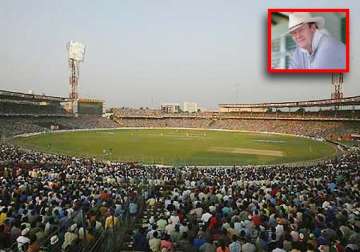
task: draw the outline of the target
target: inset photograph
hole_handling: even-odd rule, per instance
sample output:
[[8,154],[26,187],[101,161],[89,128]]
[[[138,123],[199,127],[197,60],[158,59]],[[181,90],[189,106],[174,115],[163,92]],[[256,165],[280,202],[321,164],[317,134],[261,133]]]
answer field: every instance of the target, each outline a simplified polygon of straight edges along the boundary
[[284,72],[285,73],[299,73],[349,72],[349,9],[268,9],[268,71],[274,73]]

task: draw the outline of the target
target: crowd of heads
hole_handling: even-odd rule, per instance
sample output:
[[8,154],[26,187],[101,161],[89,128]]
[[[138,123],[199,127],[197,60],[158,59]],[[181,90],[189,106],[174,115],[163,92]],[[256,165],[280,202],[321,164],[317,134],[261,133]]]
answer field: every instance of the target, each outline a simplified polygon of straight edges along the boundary
[[138,250],[160,251],[165,248],[167,252],[179,249],[183,251],[332,251],[358,251],[360,244],[360,194],[359,189],[360,173],[358,168],[360,164],[359,153],[351,153],[333,161],[308,167],[287,167],[273,166],[257,168],[251,167],[198,169],[188,168],[164,170],[160,169],[150,170],[145,175],[151,189],[147,193],[147,209],[156,209],[151,216],[145,216],[143,224],[134,237],[134,247]]
[[360,155],[358,151],[352,151],[334,160],[321,164],[305,167],[288,167],[282,166],[215,168],[140,166],[136,165],[100,162],[95,160],[23,151],[8,145],[2,145],[0,155],[1,164],[0,211],[0,243],[3,248],[11,246],[23,251],[39,251],[42,245],[53,251],[78,251],[80,247],[87,246],[106,230],[114,230],[123,220],[125,214],[134,215],[138,212],[137,201],[141,195],[146,202],[145,212],[134,234],[132,248],[138,251],[253,251],[329,251],[333,249],[337,251],[358,251],[360,244],[360,207],[359,192],[360,172],[358,168],[360,164]]
[[82,247],[91,245],[103,232],[108,230],[112,231],[118,227],[130,207],[136,204],[138,183],[129,183],[127,176],[127,166],[123,164],[112,165],[90,159],[82,159],[57,155],[50,155],[34,152],[22,151],[12,146],[6,145],[0,145],[0,249],[10,248],[14,251],[39,251],[42,246],[48,251],[78,251]]
[[58,129],[68,130],[69,129],[83,129],[106,128],[115,128],[119,125],[109,119],[101,117],[95,116],[82,116],[77,118],[73,117],[45,117],[41,118],[33,117],[24,118],[16,117],[0,117],[0,136],[12,136],[27,133],[43,132],[50,131],[53,125]]
[[165,127],[188,128],[224,129],[249,131],[266,132],[273,132],[290,134],[306,136],[328,138],[335,138],[341,136],[348,135],[352,133],[360,132],[359,124],[355,123],[321,121],[305,121],[283,120],[260,120],[248,119],[204,118],[161,118],[157,119],[153,118],[125,118],[125,117],[118,121],[121,127]]
[[[235,118],[230,114],[217,114],[204,112],[193,115],[185,114],[164,114],[157,110],[118,109],[114,111],[113,120],[101,117],[92,116],[70,117],[30,117],[26,118],[14,117],[0,117],[0,136],[5,137],[28,133],[49,131],[53,129],[67,130],[70,129],[88,129],[105,128],[128,127],[169,127],[192,128],[224,129],[283,133],[307,136],[329,138],[335,139],[341,136],[348,136],[353,133],[360,133],[360,126],[356,123],[341,121],[332,121],[280,120],[272,120],[256,119],[257,117],[251,119],[239,118]],[[242,113],[235,116],[240,115],[250,117],[249,113]]]
[[[14,251],[76,251],[90,247],[103,235],[116,231],[128,216],[137,217],[140,201],[144,200],[145,210],[137,221],[130,247],[138,251],[293,251],[358,251],[360,244],[360,197],[359,193],[360,171],[360,152],[356,150],[349,151],[342,156],[324,163],[305,167],[268,166],[264,167],[234,167],[230,168],[162,167],[107,162],[90,159],[25,151],[10,145],[0,145],[0,249],[10,249]],[[163,127],[216,128],[287,133],[300,135],[327,136],[341,129],[342,133],[359,127],[343,122],[323,122],[221,119],[205,118],[170,118],[162,119],[140,118],[123,118],[121,126],[134,127]],[[21,133],[44,131],[55,123],[64,129],[110,127],[119,126],[113,121],[101,118],[88,117],[84,118],[0,119],[1,135],[13,135]]]
[[360,118],[360,110],[336,110],[327,108],[322,110],[314,111],[307,111],[303,108],[296,109],[292,108],[287,108],[277,109],[273,108],[263,112],[250,112],[249,110],[245,111],[237,112],[226,112],[208,111],[204,111],[193,113],[182,112],[172,113],[168,113],[164,112],[159,109],[139,108],[141,109],[129,108],[115,108],[111,110],[114,116],[119,118],[134,117],[204,117],[206,118],[219,117],[223,118],[228,117],[245,117],[258,118],[260,119],[265,117],[270,118],[288,118],[295,119],[293,118],[303,119],[301,118],[310,119],[308,118],[317,119],[327,119],[336,117],[337,119],[342,118]]

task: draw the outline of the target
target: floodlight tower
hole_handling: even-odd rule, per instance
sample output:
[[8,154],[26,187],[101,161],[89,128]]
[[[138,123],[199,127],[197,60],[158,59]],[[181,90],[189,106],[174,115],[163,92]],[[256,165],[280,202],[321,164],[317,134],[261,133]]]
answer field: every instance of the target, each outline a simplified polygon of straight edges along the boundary
[[69,84],[70,88],[69,97],[72,101],[73,105],[77,100],[78,98],[78,94],[79,72],[79,68],[80,62],[84,62],[85,49],[85,45],[81,43],[73,41],[67,42],[68,59],[70,74],[69,80]]
[[343,73],[332,73],[332,82],[331,80],[332,85],[333,89],[332,87],[331,99],[339,99],[343,98],[343,91],[342,93],[343,87]]
[[[343,98],[343,91],[342,93],[343,87],[343,73],[332,73],[332,87],[333,87],[331,95],[331,99],[339,100]],[[334,106],[335,111],[335,115],[336,117],[336,112],[339,108],[338,104]]]

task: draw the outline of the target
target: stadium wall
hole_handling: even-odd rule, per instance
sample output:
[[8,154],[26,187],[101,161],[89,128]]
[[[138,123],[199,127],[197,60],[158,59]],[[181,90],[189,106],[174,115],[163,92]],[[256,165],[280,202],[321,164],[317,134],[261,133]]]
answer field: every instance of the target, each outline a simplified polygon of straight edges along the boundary
[[195,128],[218,129],[224,129],[250,131],[269,132],[275,132],[288,134],[301,135],[315,137],[321,137],[338,140],[338,139],[360,131],[360,126],[358,122],[346,121],[327,121],[295,120],[275,120],[247,119],[222,119],[200,118],[162,118],[158,119],[154,118],[128,118],[124,117],[120,118],[114,117],[113,120],[118,123],[120,127],[162,127]]

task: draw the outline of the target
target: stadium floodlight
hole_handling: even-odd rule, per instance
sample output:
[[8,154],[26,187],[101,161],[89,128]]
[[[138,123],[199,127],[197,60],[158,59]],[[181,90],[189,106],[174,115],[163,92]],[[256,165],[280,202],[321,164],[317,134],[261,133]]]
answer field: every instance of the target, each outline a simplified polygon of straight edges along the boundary
[[79,42],[73,41],[71,41],[67,43],[68,55],[69,59],[72,59],[79,62],[83,62],[84,61],[85,51],[86,48],[85,45]]
[[71,41],[66,44],[68,55],[69,70],[70,72],[69,82],[70,90],[69,97],[72,101],[73,105],[75,104],[77,99],[78,99],[78,92],[79,74],[80,62],[84,62],[85,50],[86,48],[84,44],[83,44],[79,42]]

